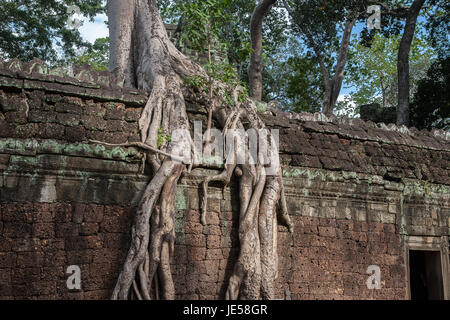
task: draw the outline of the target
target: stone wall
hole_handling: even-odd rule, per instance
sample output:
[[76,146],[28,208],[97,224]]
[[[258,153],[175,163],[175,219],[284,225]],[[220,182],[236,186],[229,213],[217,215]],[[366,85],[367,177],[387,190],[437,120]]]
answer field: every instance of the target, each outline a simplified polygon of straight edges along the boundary
[[[149,177],[144,166],[142,153],[133,148],[111,148],[88,143],[89,138],[116,143],[139,140],[137,120],[149,94],[121,88],[108,73],[95,73],[86,68],[68,70],[49,70],[38,61],[26,64],[13,60],[7,63],[0,61],[0,299],[105,299],[109,297],[129,246],[129,233],[136,206]],[[448,299],[448,237],[450,229],[450,133],[442,131],[429,132],[357,120],[326,118],[319,114],[291,114],[270,110],[261,115],[268,127],[280,130],[280,148],[288,205],[296,229],[291,235],[283,226],[278,228],[279,275],[276,298],[310,299],[408,299],[408,248],[424,248],[442,251],[444,278]],[[178,299],[223,299],[230,273],[238,252],[238,190],[235,180],[226,189],[212,183],[209,192],[207,226],[201,226],[199,212],[201,195],[198,186],[204,176],[216,170],[199,168],[181,178],[176,195],[176,245],[172,268]],[[80,291],[68,291],[66,270],[71,264],[81,267],[82,287]],[[368,265],[378,265],[381,270],[381,290],[369,290],[366,285]],[[206,120],[206,108],[187,103],[190,120]]]
[[397,112],[396,107],[381,107],[381,105],[377,103],[372,103],[374,104],[369,104],[360,106],[360,116],[362,120],[367,121],[372,121],[376,123],[396,123]]

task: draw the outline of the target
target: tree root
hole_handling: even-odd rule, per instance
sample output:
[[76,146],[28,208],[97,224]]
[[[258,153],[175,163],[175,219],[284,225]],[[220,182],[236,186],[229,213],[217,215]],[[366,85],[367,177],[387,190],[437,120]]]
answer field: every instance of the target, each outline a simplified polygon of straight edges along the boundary
[[207,212],[208,184],[213,181],[217,182],[221,182],[224,183],[224,186],[228,185],[231,179],[234,169],[237,166],[233,165],[229,165],[225,166],[227,167],[222,173],[218,175],[210,176],[206,177],[202,184],[203,186],[203,197],[202,206],[201,221],[203,225],[207,224],[206,218]]
[[90,139],[89,142],[102,145],[114,147],[134,147],[138,148],[168,157],[170,157],[175,161],[184,162],[184,159],[175,155],[165,152],[150,146],[144,143],[140,142],[130,142],[118,144],[114,144]]
[[[119,76],[134,69],[137,87],[152,91],[139,121],[142,139],[140,143],[112,144],[101,143],[109,146],[137,147],[147,151],[147,161],[152,168],[154,175],[147,186],[139,205],[131,231],[131,245],[112,295],[112,299],[128,299],[131,292],[138,299],[175,299],[175,290],[170,267],[170,261],[174,251],[175,235],[174,225],[175,211],[175,196],[177,183],[185,167],[181,159],[171,155],[178,147],[189,148],[193,142],[167,141],[157,149],[157,136],[161,129],[164,134],[169,134],[176,129],[189,129],[186,110],[182,79],[194,75],[208,78],[202,68],[181,54],[170,41],[158,12],[155,0],[134,0],[135,12],[131,22],[127,20],[123,23],[122,28],[133,30],[135,39],[129,45],[134,55],[132,68],[127,59],[117,60],[118,67],[114,68]],[[203,197],[201,222],[206,225],[208,184],[214,180],[228,185],[234,172],[239,178],[240,204],[239,219],[239,230],[240,252],[231,275],[225,298],[230,299],[274,299],[274,284],[277,274],[277,222],[276,205],[281,198],[281,219],[292,229],[287,210],[279,166],[278,149],[272,144],[273,165],[279,174],[267,175],[268,167],[262,164],[259,155],[255,165],[245,164],[236,165],[236,157],[225,165],[225,170],[220,174],[205,178],[203,185]],[[211,113],[226,133],[229,128],[245,128],[240,118],[243,113],[253,129],[265,129],[264,124],[256,112],[256,105],[250,100],[235,107],[224,106],[223,98],[219,95],[212,97],[197,97],[202,101],[210,101]],[[189,99],[196,99],[196,94],[188,89]]]

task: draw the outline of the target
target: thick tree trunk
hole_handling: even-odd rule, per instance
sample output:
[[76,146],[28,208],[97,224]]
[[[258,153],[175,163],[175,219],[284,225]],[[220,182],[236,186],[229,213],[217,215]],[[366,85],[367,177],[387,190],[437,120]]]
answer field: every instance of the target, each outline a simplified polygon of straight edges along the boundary
[[397,125],[404,125],[408,126],[409,122],[409,98],[410,92],[409,69],[409,56],[411,44],[414,36],[417,18],[425,0],[415,0],[408,12],[405,26],[398,53],[398,97],[397,120]]
[[[190,130],[186,112],[185,98],[197,103],[211,105],[213,115],[224,130],[244,128],[239,115],[244,114],[251,126],[256,129],[265,129],[264,123],[259,119],[254,101],[239,102],[235,91],[235,106],[227,105],[222,98],[226,85],[214,82],[214,96],[183,87],[182,79],[192,76],[199,76],[206,80],[208,76],[201,67],[180,53],[168,38],[165,28],[157,9],[156,0],[109,0],[108,4],[111,33],[111,68],[119,78],[140,89],[151,91],[149,99],[142,113],[139,124],[143,149],[147,151],[147,162],[155,173],[146,189],[139,205],[131,232],[131,244],[123,267],[112,295],[112,299],[126,299],[130,297],[130,288],[138,299],[164,298],[172,300],[175,296],[175,287],[171,276],[170,263],[174,248],[175,235],[174,228],[174,201],[176,184],[185,166],[174,158],[167,156],[174,150],[189,150],[193,142],[191,138],[179,141],[175,139],[158,147],[157,142],[158,134],[170,135],[175,130]],[[277,247],[275,206],[281,197],[280,221],[285,223],[292,232],[292,224],[287,213],[277,147],[271,137],[271,167],[276,167],[275,174],[266,177],[267,166],[262,165],[259,155],[255,165],[231,163],[221,175],[205,177],[202,222],[206,221],[208,181],[221,181],[226,185],[235,171],[240,180],[240,224],[239,229],[240,253],[230,280],[226,298],[257,299],[261,297],[271,300],[274,296],[274,282],[277,272]],[[234,132],[234,139],[240,133]]]
[[322,104],[322,113],[323,113],[328,116],[332,114],[333,107],[332,109],[331,105],[331,98],[333,90],[333,80],[329,80],[329,81],[324,80],[324,92]]
[[250,29],[251,41],[253,50],[251,54],[250,64],[249,66],[248,73],[250,84],[250,94],[252,98],[258,101],[262,101],[262,73],[263,69],[262,58],[262,25],[264,17],[268,13],[272,6],[277,0],[261,0],[259,4],[256,7],[252,15]]
[[[110,27],[111,55],[111,68],[119,79],[124,79],[126,84],[134,85],[140,89],[152,91],[139,122],[142,142],[154,149],[158,149],[157,142],[158,131],[161,127],[166,135],[177,129],[189,129],[181,87],[182,81],[172,64],[182,64],[192,72],[199,72],[200,68],[195,66],[177,51],[169,40],[163,23],[160,17],[154,0],[108,1]],[[170,254],[173,250],[174,242],[174,227],[173,222],[175,187],[184,166],[180,163],[154,153],[148,153],[148,161],[155,174],[144,193],[133,225],[131,246],[112,296],[113,299],[127,299],[132,285],[136,288],[136,275],[139,275],[140,290],[135,294],[146,299],[151,297],[150,289],[156,276],[158,276],[163,298],[173,299],[175,294],[170,267]],[[161,147],[161,151],[170,153],[173,146],[170,142]],[[189,148],[188,144],[183,148]]]
[[341,90],[344,77],[344,73],[347,60],[347,56],[351,38],[351,35],[356,19],[346,21],[342,38],[341,42],[340,51],[338,56],[335,74],[332,80],[328,80],[324,77],[324,81],[328,81],[328,83],[324,85],[325,88],[323,104],[323,108],[322,112],[327,116],[332,115],[338,99]]
[[134,21],[134,0],[123,0],[121,1],[108,1],[107,5],[109,21],[114,21],[109,25],[110,43],[110,60],[109,71],[113,73],[118,77],[120,81],[124,81],[125,85],[129,87],[136,87],[133,66],[133,55],[132,46],[128,45],[131,43]]

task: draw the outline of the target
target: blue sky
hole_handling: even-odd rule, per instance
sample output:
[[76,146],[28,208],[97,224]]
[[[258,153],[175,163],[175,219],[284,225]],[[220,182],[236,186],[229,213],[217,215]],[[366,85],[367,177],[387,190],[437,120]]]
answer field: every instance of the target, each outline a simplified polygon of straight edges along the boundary
[[104,22],[108,20],[106,14],[102,14],[95,17],[93,22],[91,22],[86,18],[83,19],[83,25],[80,29],[81,34],[84,39],[92,43],[98,38],[107,37],[109,34],[107,26]]

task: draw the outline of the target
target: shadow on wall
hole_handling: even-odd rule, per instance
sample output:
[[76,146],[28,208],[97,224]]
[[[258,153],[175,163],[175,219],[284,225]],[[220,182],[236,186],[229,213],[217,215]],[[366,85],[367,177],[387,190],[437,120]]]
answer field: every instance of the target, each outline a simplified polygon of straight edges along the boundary
[[376,123],[383,123],[387,124],[392,123],[396,123],[396,107],[390,107],[382,108],[378,103],[371,104],[365,105],[360,106],[360,115],[362,120],[367,121],[372,121]]

